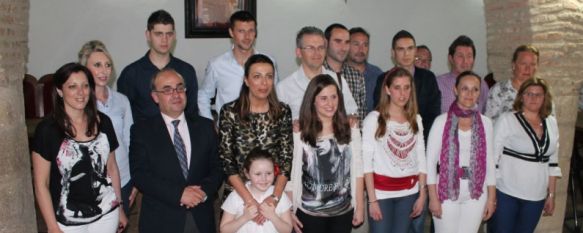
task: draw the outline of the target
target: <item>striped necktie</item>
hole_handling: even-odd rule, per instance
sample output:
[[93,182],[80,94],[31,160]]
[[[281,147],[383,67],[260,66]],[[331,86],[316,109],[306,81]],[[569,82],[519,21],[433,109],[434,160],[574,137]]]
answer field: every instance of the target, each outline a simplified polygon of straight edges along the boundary
[[174,132],[174,141],[173,139],[174,146],[180,165],[182,172],[184,177],[187,178],[188,174],[188,169],[187,156],[185,146],[182,138],[179,132],[178,127],[180,120],[175,120],[171,122],[174,126],[175,131]]

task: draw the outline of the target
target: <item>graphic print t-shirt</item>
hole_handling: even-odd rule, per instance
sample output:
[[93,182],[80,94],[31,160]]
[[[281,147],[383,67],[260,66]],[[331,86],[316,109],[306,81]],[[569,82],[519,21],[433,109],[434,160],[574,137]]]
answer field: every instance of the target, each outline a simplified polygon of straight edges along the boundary
[[351,158],[351,148],[347,145],[339,145],[334,137],[327,137],[318,139],[316,148],[305,149],[303,153],[302,178],[302,203],[300,208],[305,212],[311,215],[318,216],[336,216],[344,214],[352,209],[351,204],[350,172]]
[[115,209],[118,205],[110,178],[107,174],[107,162],[110,152],[114,151],[118,146],[114,131],[110,120],[106,115],[100,114],[99,132],[92,140],[82,142],[66,136],[60,131],[54,119],[50,117],[42,121],[36,129],[33,150],[38,153],[46,160],[51,163],[50,178],[50,190],[57,221],[64,225],[81,225],[93,222]]

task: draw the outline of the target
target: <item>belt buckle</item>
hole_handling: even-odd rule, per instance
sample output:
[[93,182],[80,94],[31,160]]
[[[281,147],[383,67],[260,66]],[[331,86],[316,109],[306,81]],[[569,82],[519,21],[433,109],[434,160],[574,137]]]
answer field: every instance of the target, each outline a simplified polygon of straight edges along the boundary
[[465,167],[460,167],[460,169],[458,170],[461,174],[460,175],[460,179],[469,179],[469,167],[463,166]]

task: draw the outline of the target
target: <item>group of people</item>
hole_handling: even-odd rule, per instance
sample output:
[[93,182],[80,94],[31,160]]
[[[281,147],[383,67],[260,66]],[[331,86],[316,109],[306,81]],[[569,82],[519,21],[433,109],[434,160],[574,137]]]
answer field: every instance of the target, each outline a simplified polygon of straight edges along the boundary
[[[553,215],[556,178],[562,176],[558,164],[558,130],[549,87],[543,79],[535,77],[539,54],[536,48],[526,45],[517,47],[512,59],[513,77],[489,88],[478,74],[472,72],[476,52],[472,39],[461,35],[451,44],[448,54],[451,72],[437,77],[429,70],[432,58],[428,48],[416,45],[413,35],[403,29],[393,36],[391,54],[396,66],[385,72],[367,61],[370,35],[360,27],[350,29],[336,23],[323,30],[308,25],[297,33],[295,52],[301,67],[286,78],[279,80],[274,59],[255,50],[257,23],[251,12],[239,11],[231,15],[229,33],[233,42],[232,49],[209,61],[200,89],[194,67],[170,54],[176,38],[173,18],[167,11],[159,10],[150,15],[145,33],[150,49],[143,57],[123,69],[117,82],[117,92],[108,86],[114,75],[113,61],[104,44],[98,41],[87,42],[79,53],[79,62],[65,64],[54,73],[54,110],[37,127],[32,145],[32,157],[36,198],[49,232],[123,232],[128,224],[127,214],[138,192],[142,193],[139,226],[140,232],[216,232],[214,200],[224,182],[219,232],[347,232],[367,221],[371,232],[424,232],[424,216],[430,211],[436,232],[477,232],[482,222],[488,220],[488,232],[533,232],[542,213]],[[213,97],[216,113],[214,117],[211,101]]]

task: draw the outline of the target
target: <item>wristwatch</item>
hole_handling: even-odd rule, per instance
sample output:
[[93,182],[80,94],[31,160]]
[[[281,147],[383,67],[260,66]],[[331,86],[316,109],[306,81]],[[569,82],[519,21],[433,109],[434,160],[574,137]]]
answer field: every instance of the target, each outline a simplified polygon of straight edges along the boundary
[[277,204],[279,202],[279,198],[275,195],[273,194],[271,195],[270,195],[276,202]]

